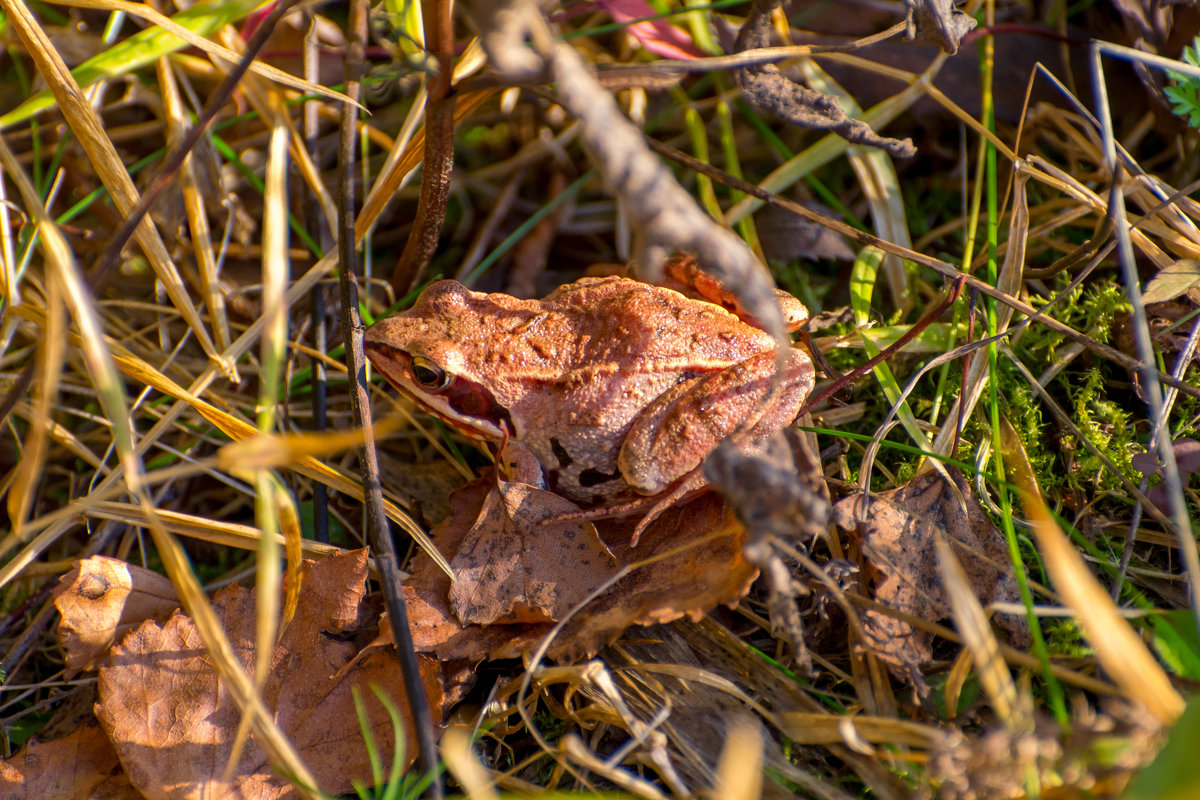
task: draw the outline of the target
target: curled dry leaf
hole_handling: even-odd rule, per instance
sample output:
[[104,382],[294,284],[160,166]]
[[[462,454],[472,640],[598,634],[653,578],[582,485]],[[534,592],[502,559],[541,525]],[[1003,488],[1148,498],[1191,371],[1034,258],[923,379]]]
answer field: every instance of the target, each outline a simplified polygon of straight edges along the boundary
[[907,7],[906,22],[906,38],[911,41],[938,46],[946,53],[952,55],[956,53],[963,38],[978,25],[974,17],[954,7],[954,0],[904,0]]
[[106,800],[139,800],[142,796],[132,786],[123,772],[115,751],[98,724],[83,725],[62,738],[44,742],[31,741],[17,754],[0,762],[0,796],[7,800],[44,800],[48,798],[102,798]]
[[[847,497],[834,507],[834,519],[839,526],[854,535],[853,543],[861,555],[863,579],[871,581],[872,597],[887,606],[932,622],[948,617],[951,611],[938,572],[934,541],[940,535],[956,546],[954,551],[982,603],[1018,601],[1015,580],[1007,566],[1009,555],[1003,536],[989,518],[959,472],[951,470],[957,492],[934,472],[923,473],[899,489],[871,495],[869,505],[862,494]],[[894,617],[868,609],[861,615],[868,640],[865,645],[921,691],[926,689],[918,667],[930,661],[932,635]],[[1023,646],[1028,636],[1023,618],[1003,616],[996,619],[1015,646]]]
[[120,560],[103,556],[94,556],[76,563],[75,567],[61,578],[55,590],[54,604],[60,615],[57,631],[65,656],[68,674],[94,668],[107,654],[111,646],[135,626],[148,619],[165,620],[180,604],[173,585],[165,576]]
[[[734,74],[739,88],[749,101],[759,108],[769,111],[798,126],[835,132],[851,143],[880,148],[896,158],[911,158],[916,152],[911,139],[899,140],[878,135],[868,124],[846,115],[836,98],[807,87],[787,77],[772,63],[738,69]],[[757,0],[738,36],[736,46],[737,52],[770,46],[771,12],[781,5],[781,0]]]
[[[628,573],[568,621],[549,650],[550,657],[564,661],[593,654],[631,626],[667,622],[685,615],[698,619],[719,604],[735,604],[748,590],[758,571],[742,555],[743,532],[735,517],[718,497],[710,493],[664,513],[650,525],[635,548],[628,543],[638,519],[598,521],[595,529],[616,560],[608,571],[592,569],[583,574],[560,556],[538,557],[545,565],[558,561],[564,571],[556,580],[571,584],[570,593],[581,600],[618,570],[648,560]],[[417,651],[431,653],[442,659],[514,658],[534,646],[554,626],[549,622],[481,625],[461,622],[450,609],[450,581],[427,557],[420,555],[404,590]],[[452,497],[452,516],[430,534],[440,551],[453,563],[470,535],[495,479],[484,478],[469,485]],[[537,530],[529,538],[532,547],[562,550],[561,540]],[[678,551],[659,560],[650,560],[672,551]]]
[[[221,782],[242,715],[218,678],[191,618],[178,612],[164,624],[147,620],[114,648],[109,663],[100,669],[98,716],[134,786],[146,797],[215,796],[242,798],[275,798],[295,796],[294,786],[273,771],[264,752],[252,740],[246,744],[228,786]],[[406,723],[405,741],[414,742],[399,665],[392,649],[376,648],[359,658],[350,637],[360,626],[360,605],[365,594],[366,550],[306,563],[304,588],[295,617],[274,648],[270,677],[262,690],[264,700],[324,791],[336,794],[350,791],[354,780],[371,784],[371,769],[352,699],[352,689],[361,694],[376,752],[392,753],[394,735],[391,719],[371,688],[379,688],[397,707]],[[212,602],[239,659],[247,671],[254,668],[255,592],[234,585],[217,593]],[[441,695],[436,662],[422,659],[422,674],[431,707],[440,709]],[[415,754],[410,746],[405,757],[410,764]]]

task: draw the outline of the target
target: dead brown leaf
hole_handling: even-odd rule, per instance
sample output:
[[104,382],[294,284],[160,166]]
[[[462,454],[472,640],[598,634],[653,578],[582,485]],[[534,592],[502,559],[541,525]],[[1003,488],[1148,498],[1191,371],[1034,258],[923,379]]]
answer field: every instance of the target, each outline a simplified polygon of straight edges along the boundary
[[[942,535],[955,546],[954,550],[981,602],[1016,601],[1019,593],[1008,565],[1008,550],[1002,534],[987,516],[970,487],[958,472],[951,470],[957,492],[934,472],[923,473],[899,489],[870,495],[869,506],[861,494],[845,498],[834,507],[834,519],[840,527],[852,533],[861,557],[862,578],[870,583],[871,594],[877,601],[910,615],[933,622],[950,616],[949,604],[941,584],[934,547],[935,538]],[[861,615],[869,648],[921,691],[925,686],[918,667],[930,661],[932,634],[915,628],[906,621],[868,609]],[[1002,616],[995,621],[1008,632],[1013,645],[1022,646],[1027,636],[1022,619]]]
[[115,751],[99,725],[89,724],[78,728],[66,736],[46,742],[31,741],[17,754],[0,762],[0,796],[6,800],[46,800],[50,798],[92,798],[108,800],[139,800],[142,796],[135,790],[122,770]]
[[111,646],[135,626],[148,619],[165,620],[180,604],[173,585],[165,576],[120,560],[103,556],[94,556],[76,563],[76,567],[63,576],[55,590],[54,603],[61,617],[57,630],[65,655],[68,674],[93,669],[107,654]]
[[540,524],[549,518],[580,511],[577,505],[555,494],[526,484],[502,481],[487,494],[473,526],[462,542],[451,564],[457,579],[449,594],[450,608],[463,624],[528,623],[556,621],[584,598],[590,589],[610,578],[614,571],[614,557],[600,540],[593,524],[576,522]]
[[629,626],[667,623],[685,616],[697,621],[719,605],[735,605],[748,591],[759,572],[743,555],[744,529],[722,499],[712,492],[666,511],[648,527],[635,548],[629,544],[638,518],[603,521],[597,525],[601,538],[610,546],[619,566],[634,569],[574,617],[548,651],[552,659],[572,660],[595,653],[599,648],[616,640]]
[[[1159,303],[1147,303],[1146,308],[1147,320],[1152,338],[1165,354],[1175,354],[1184,352],[1187,348],[1188,339],[1195,324],[1194,316],[1197,305],[1200,305],[1200,289],[1193,288],[1177,299]],[[1116,341],[1119,348],[1128,353],[1136,353],[1136,348],[1132,317],[1129,313],[1120,317],[1116,333]]]
[[[719,497],[711,493],[665,512],[651,524],[635,548],[628,543],[638,518],[597,521],[595,528],[617,562],[605,571],[573,572],[571,594],[581,600],[620,568],[647,561],[622,578],[568,621],[550,648],[549,657],[562,661],[593,654],[631,626],[668,622],[686,615],[696,620],[720,604],[735,604],[748,590],[758,571],[742,556],[743,529]],[[418,556],[404,590],[417,651],[431,652],[441,659],[513,658],[537,644],[554,626],[549,622],[526,624],[463,624],[450,609],[450,580],[424,555]],[[452,516],[430,534],[440,551],[455,564],[495,481],[486,477],[466,487],[451,498]],[[562,551],[561,539],[543,533],[556,528],[539,525],[529,538],[539,548]],[[674,554],[653,560],[675,549]]]
[[[463,625],[451,611],[449,597],[452,584],[444,572],[428,557],[420,553],[413,562],[411,576],[404,584],[403,591],[415,648],[419,653],[433,653],[439,660],[464,659],[476,661],[486,658],[508,658],[518,656],[523,647],[539,638],[553,626],[549,623],[529,624]],[[471,529],[488,494],[495,485],[495,479],[480,478],[452,494],[450,498],[450,515],[429,535],[445,558],[453,559]]]
[[[147,620],[114,648],[108,664],[101,668],[96,712],[134,785],[148,798],[204,795],[256,799],[294,796],[293,786],[271,769],[264,751],[251,741],[243,751],[230,786],[220,783],[240,719],[238,709],[218,679],[191,618],[177,612],[164,624]],[[406,721],[405,742],[415,742],[398,663],[392,649],[376,648],[360,658],[349,637],[360,625],[360,605],[365,593],[366,550],[306,563],[304,587],[295,617],[274,649],[270,677],[262,692],[266,704],[275,710],[275,721],[288,736],[324,791],[337,794],[352,790],[352,779],[371,784],[371,769],[351,696],[354,689],[361,695],[377,753],[391,753],[394,734],[390,718],[370,687],[377,687],[395,704]],[[218,592],[212,601],[241,663],[250,671],[254,665],[255,592],[235,585]],[[441,695],[436,662],[423,659],[422,672],[431,707],[440,709]],[[411,746],[405,756],[410,764],[415,754]]]

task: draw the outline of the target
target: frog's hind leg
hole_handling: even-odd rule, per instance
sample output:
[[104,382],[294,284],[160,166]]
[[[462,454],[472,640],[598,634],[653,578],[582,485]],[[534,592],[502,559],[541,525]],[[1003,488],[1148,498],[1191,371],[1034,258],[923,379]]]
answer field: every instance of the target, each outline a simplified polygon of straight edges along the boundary
[[541,521],[540,525],[555,523],[598,521],[640,515],[639,520],[631,536],[630,547],[636,546],[643,533],[658,517],[675,505],[689,501],[694,497],[708,490],[708,485],[702,473],[702,468],[698,467],[688,474],[676,485],[659,494],[652,496],[641,496],[621,503],[562,514],[557,514]]
[[618,465],[627,482],[643,495],[659,495],[669,486],[698,468],[720,441],[744,425],[749,429],[751,440],[762,438],[791,423],[813,384],[814,372],[811,360],[800,350],[791,350],[782,384],[768,408],[762,407],[775,373],[775,352],[766,352],[718,371],[681,383],[664,393],[639,414],[626,436],[618,458]]

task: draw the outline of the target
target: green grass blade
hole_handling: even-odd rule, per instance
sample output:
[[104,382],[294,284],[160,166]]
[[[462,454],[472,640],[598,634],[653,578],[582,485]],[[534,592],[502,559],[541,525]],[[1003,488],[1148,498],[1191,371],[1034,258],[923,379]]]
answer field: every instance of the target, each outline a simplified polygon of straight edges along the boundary
[[[884,253],[876,247],[866,247],[861,250],[853,266],[850,285],[851,308],[868,358],[874,358],[881,351],[864,329],[870,321],[871,300],[879,269]],[[923,450],[931,450],[931,445],[907,402],[902,402],[897,411],[897,416],[902,425],[919,448]],[[886,362],[881,362],[873,368],[873,373],[891,404],[895,405],[900,398],[901,388]]]

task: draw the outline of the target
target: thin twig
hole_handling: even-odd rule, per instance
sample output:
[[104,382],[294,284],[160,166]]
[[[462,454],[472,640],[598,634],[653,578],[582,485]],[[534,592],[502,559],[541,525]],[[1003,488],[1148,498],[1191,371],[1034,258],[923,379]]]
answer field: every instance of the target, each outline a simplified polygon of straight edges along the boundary
[[[338,242],[340,262],[339,281],[342,326],[351,402],[357,423],[364,432],[365,442],[359,450],[360,465],[364,481],[364,509],[368,540],[378,569],[411,714],[418,739],[420,769],[431,781],[427,790],[428,797],[441,798],[443,794],[432,715],[422,681],[402,592],[398,556],[384,509],[366,378],[362,323],[358,311],[358,254],[355,237],[355,170],[358,123],[358,106],[345,103],[342,108],[338,156]],[[356,100],[361,97],[368,9],[366,0],[352,2],[346,58],[346,93]]]

